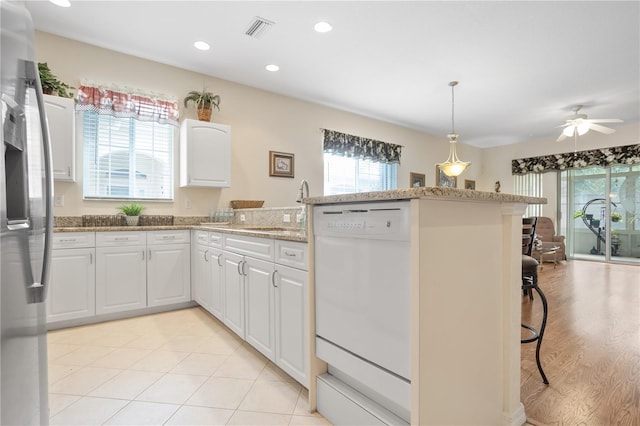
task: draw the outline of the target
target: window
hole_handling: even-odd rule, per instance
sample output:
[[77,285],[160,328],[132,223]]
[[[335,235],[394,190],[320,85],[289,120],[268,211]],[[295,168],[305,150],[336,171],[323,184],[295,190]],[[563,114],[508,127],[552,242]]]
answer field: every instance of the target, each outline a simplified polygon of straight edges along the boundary
[[138,199],[173,200],[173,151],[175,130],[178,125],[178,103],[148,96],[100,87],[82,85],[78,88],[76,110],[81,114],[84,146],[84,177],[83,194],[85,198],[116,199]]
[[330,130],[324,129],[323,141],[324,163],[324,195],[330,195],[359,192],[366,192],[397,189],[397,168],[400,161],[402,146]]
[[[543,197],[543,177],[541,173],[530,173],[523,175],[514,175],[514,194],[519,195],[535,197]],[[542,205],[538,204],[529,204],[525,211],[524,217],[536,217],[542,215]]]
[[324,153],[324,195],[333,195],[346,193],[365,192],[395,189],[397,188],[397,169],[398,163],[385,163]]
[[143,121],[128,117],[118,117],[85,110],[82,114],[83,121],[84,157],[84,198],[148,199],[173,200],[173,152],[175,127],[168,124],[162,124],[152,121]]

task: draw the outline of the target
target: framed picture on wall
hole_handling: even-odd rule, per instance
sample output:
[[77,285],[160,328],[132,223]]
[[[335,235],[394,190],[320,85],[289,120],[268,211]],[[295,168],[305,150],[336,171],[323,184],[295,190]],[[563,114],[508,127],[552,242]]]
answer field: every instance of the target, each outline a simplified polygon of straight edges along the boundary
[[457,177],[451,177],[446,175],[441,169],[439,165],[436,165],[436,186],[455,188],[457,187]]
[[475,185],[475,180],[471,180],[465,179],[464,184],[464,188],[470,190],[475,190],[475,189],[476,183]]
[[418,173],[410,172],[410,186],[411,188],[420,187],[424,187],[426,184],[425,175],[423,174]]
[[269,175],[277,177],[285,177],[294,178],[294,154],[290,153],[277,152],[273,151],[269,151]]

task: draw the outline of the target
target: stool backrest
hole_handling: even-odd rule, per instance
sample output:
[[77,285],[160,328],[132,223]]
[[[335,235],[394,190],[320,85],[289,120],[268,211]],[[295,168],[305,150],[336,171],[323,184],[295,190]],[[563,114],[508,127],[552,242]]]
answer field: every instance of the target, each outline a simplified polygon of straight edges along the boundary
[[523,226],[522,229],[522,253],[531,257],[535,235],[535,231],[537,222],[537,217],[532,217],[530,218],[523,218],[522,221]]

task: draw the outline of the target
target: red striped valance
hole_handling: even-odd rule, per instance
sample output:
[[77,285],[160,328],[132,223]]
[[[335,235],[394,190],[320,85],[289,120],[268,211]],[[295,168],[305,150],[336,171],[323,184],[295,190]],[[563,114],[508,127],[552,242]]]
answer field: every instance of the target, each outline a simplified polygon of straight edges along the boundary
[[94,111],[100,114],[107,114],[119,117],[129,117],[144,121],[154,121],[163,124],[170,124],[178,127],[179,110],[176,101],[160,100],[147,96],[103,88],[82,85],[78,88],[76,97],[77,101],[76,110],[83,111]]

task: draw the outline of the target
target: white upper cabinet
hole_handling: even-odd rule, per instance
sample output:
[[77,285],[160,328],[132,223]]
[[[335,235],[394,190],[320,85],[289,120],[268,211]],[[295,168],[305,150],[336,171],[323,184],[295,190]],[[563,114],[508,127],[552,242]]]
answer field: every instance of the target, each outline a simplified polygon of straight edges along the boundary
[[180,136],[180,187],[231,187],[231,130],[230,126],[196,120],[186,119],[182,122]]
[[44,95],[45,108],[49,127],[49,131],[51,139],[53,166],[53,176],[55,180],[64,181],[75,182],[75,123],[74,100],[69,98],[64,98],[56,96]]

